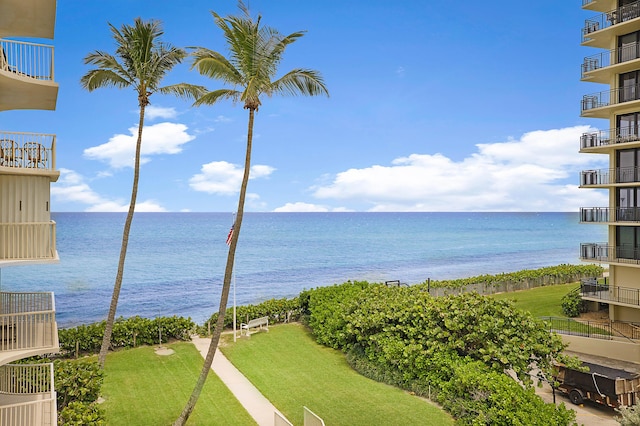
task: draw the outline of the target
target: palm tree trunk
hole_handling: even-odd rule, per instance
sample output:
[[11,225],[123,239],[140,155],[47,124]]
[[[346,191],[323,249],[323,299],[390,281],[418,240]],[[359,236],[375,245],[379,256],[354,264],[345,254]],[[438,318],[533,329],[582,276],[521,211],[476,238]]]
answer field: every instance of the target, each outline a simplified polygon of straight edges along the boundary
[[145,106],[142,102],[140,105],[139,124],[135,154],[134,172],[130,204],[124,226],[121,247],[117,272],[113,290],[112,296],[101,347],[98,359],[99,367],[103,370],[107,353],[111,344],[111,339],[118,301],[121,288],[130,230],[134,214],[137,195],[140,170],[140,162],[142,135],[145,111]]
[[234,229],[228,253],[217,320],[214,331],[201,372],[190,398],[178,419],[174,422],[173,426],[183,426],[186,422],[191,414],[197,402],[204,385],[212,364],[224,325],[224,321],[231,284],[236,249],[243,217],[243,213],[247,187],[250,173],[253,127],[255,111],[253,108],[249,108],[249,117],[246,153],[243,178],[240,191],[236,220],[234,224]]

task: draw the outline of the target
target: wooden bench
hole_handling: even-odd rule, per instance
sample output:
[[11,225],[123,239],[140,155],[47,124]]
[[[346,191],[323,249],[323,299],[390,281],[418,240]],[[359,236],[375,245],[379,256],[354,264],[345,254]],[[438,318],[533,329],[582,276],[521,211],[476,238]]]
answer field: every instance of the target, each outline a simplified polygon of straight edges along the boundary
[[245,323],[241,323],[240,330],[242,336],[242,331],[244,330],[246,335],[249,336],[251,335],[250,329],[254,328],[259,328],[261,331],[264,325],[268,332],[268,316],[264,316],[259,318],[253,319]]

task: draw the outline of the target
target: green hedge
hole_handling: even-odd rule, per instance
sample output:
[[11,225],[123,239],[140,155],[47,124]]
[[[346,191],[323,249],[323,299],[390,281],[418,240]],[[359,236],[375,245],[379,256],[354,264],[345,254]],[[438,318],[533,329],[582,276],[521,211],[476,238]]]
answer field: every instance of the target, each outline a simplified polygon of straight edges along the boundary
[[[298,321],[301,313],[300,302],[299,297],[289,299],[285,298],[277,299],[270,299],[261,303],[238,306],[236,308],[236,315],[237,325],[248,322],[249,320],[261,317],[268,316],[270,324],[283,323],[291,321]],[[212,334],[218,315],[216,311],[198,330],[199,334],[204,335]],[[225,328],[233,328],[233,306],[228,306],[226,311],[224,323]]]
[[562,264],[557,266],[547,267],[531,270],[524,270],[515,272],[492,275],[483,275],[466,278],[450,280],[433,280],[428,283],[426,281],[419,285],[424,286],[451,288],[461,288],[469,285],[483,283],[490,286],[495,286],[506,283],[514,283],[526,281],[537,282],[542,285],[567,283],[579,281],[581,278],[594,277],[600,277],[605,270],[602,266],[590,264],[578,265]]
[[[197,326],[190,318],[178,317],[161,317],[150,319],[134,316],[126,319],[122,317],[117,318],[114,325],[111,341],[111,348],[130,348],[143,345],[151,345],[161,343],[165,343],[170,340],[190,340],[190,336]],[[97,323],[59,330],[59,338],[62,355],[72,355],[91,354],[99,352],[102,342],[106,322]]]
[[[513,307],[511,302],[480,296],[474,293],[434,298],[418,287],[401,288],[358,282],[306,291],[305,298],[308,302],[309,324],[318,342],[345,351],[350,363],[364,375],[425,395],[429,393],[462,424],[547,425],[569,425],[574,423],[574,412],[544,402],[533,392],[531,375],[534,368],[532,362],[551,377],[553,359],[569,361],[561,355],[564,345],[558,336],[547,331],[544,323]],[[524,387],[505,374],[506,369],[517,375]]]

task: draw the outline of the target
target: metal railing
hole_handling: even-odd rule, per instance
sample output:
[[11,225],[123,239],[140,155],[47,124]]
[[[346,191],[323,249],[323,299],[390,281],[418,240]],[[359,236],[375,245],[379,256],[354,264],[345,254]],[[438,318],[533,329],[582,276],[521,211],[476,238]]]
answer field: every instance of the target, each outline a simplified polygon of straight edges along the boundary
[[[640,289],[590,283],[581,283],[580,292],[580,296],[600,300],[609,303],[621,303],[629,305],[640,306]],[[638,336],[633,338],[640,338],[640,332],[638,332]]]
[[590,110],[632,101],[640,100],[640,84],[636,84],[634,85],[616,88],[606,91],[599,92],[583,96],[581,103],[581,112],[583,113]]
[[617,168],[607,169],[587,170],[581,171],[580,178],[580,186],[604,185],[620,183],[627,183],[640,182],[640,167],[619,167]]
[[55,152],[56,146],[56,136],[52,134],[17,132],[0,132],[0,167],[30,168],[34,168],[50,170],[55,170],[56,164]]
[[53,293],[49,292],[37,293],[5,293],[0,293],[0,343],[0,352],[51,348],[52,352],[57,350],[58,345],[57,336],[57,326],[55,318],[55,305]]
[[56,395],[54,385],[54,369],[52,363],[30,365],[26,364],[16,365],[9,364],[0,367],[0,418],[0,425],[37,425],[48,426],[57,424]]
[[633,142],[640,141],[640,129],[636,126],[627,126],[629,127],[616,128],[594,132],[585,133],[581,135],[580,144],[580,149],[608,146],[612,144]]
[[39,44],[13,40],[0,39],[0,71],[9,72],[19,76],[48,81],[54,81],[54,49],[52,45]]
[[38,260],[55,259],[56,255],[56,224],[53,220],[49,222],[15,223],[0,223],[0,260]]
[[624,22],[640,17],[640,2],[636,2],[622,6],[604,13],[598,15],[592,18],[585,20],[585,25],[582,30],[582,43],[590,40],[589,34],[612,26]]
[[606,243],[582,243],[580,246],[580,259],[587,261],[591,261],[605,263],[619,263],[640,265],[640,248],[635,248],[631,245],[610,245]]
[[582,5],[583,7],[593,2],[595,0],[582,0]]
[[581,67],[581,78],[584,78],[588,72],[640,58],[640,43],[632,43],[618,48],[605,51],[599,53],[585,58]]
[[540,318],[546,323],[549,330],[561,334],[611,340],[617,337],[629,340],[640,340],[640,324],[617,321],[600,321],[578,320],[569,318],[549,317]]
[[585,223],[621,222],[640,222],[640,207],[619,207],[615,208],[595,207],[584,207],[580,209],[580,222]]

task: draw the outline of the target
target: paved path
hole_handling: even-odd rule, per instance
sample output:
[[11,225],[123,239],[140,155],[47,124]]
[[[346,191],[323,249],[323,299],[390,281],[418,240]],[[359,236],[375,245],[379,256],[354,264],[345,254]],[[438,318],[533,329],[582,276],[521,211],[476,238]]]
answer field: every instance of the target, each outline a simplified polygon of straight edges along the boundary
[[[578,406],[571,403],[568,397],[561,392],[556,390],[556,404],[563,402],[568,409],[573,409],[576,413],[576,420],[579,425],[584,426],[619,426],[619,423],[613,418],[618,414],[612,409],[593,403],[585,402],[585,404]],[[553,394],[551,388],[548,384],[544,384],[542,388],[536,388],[536,392],[546,403],[553,403]]]
[[[259,426],[274,426],[274,413],[277,412],[284,418],[284,417],[251,383],[222,353],[217,349],[212,366],[212,369],[254,419]],[[193,336],[192,341],[203,357],[205,358],[210,345],[211,339],[197,337]]]

